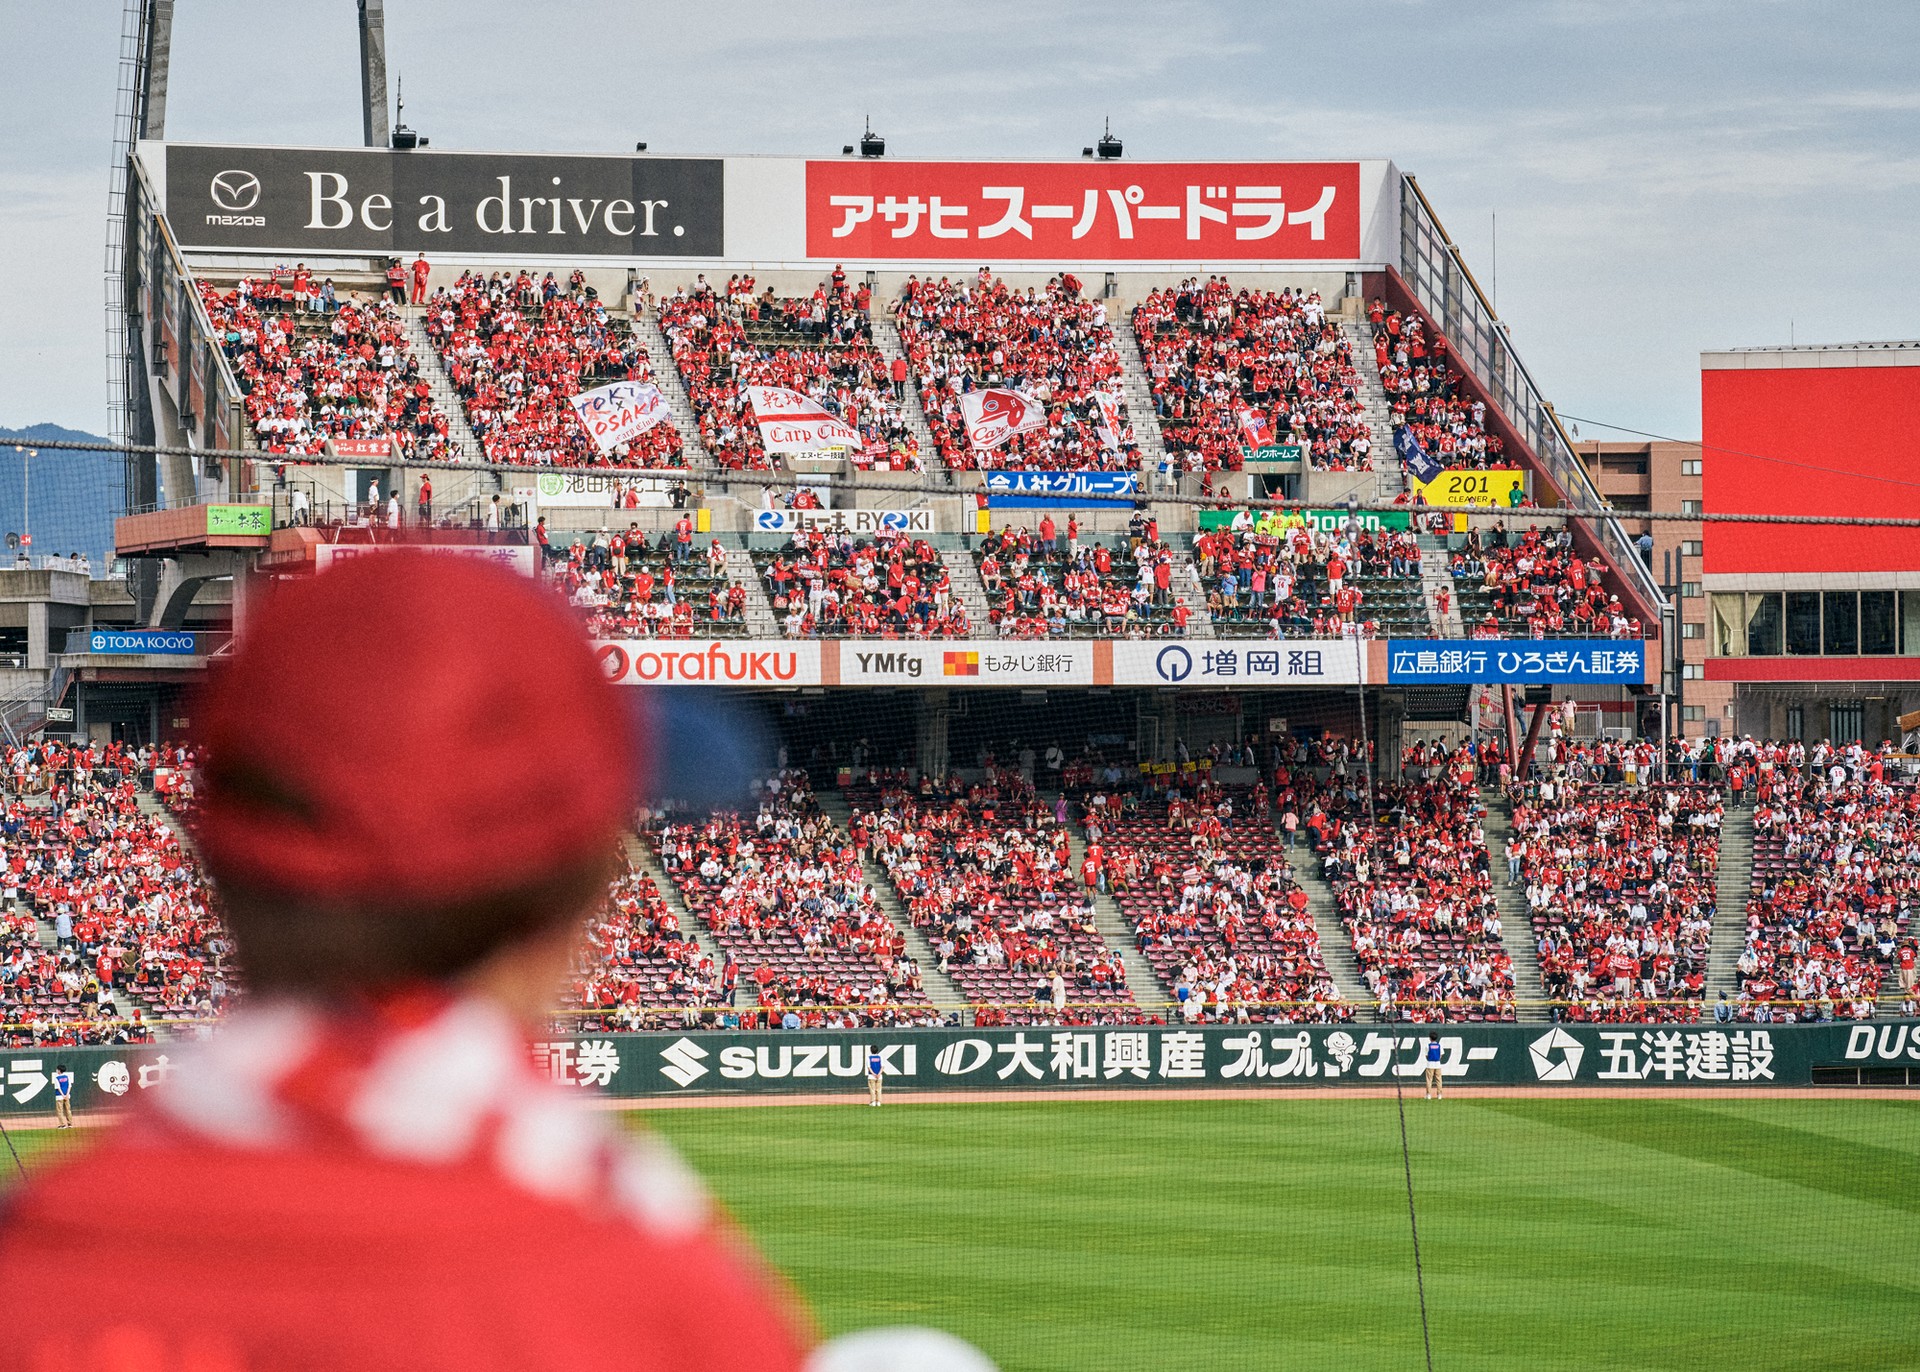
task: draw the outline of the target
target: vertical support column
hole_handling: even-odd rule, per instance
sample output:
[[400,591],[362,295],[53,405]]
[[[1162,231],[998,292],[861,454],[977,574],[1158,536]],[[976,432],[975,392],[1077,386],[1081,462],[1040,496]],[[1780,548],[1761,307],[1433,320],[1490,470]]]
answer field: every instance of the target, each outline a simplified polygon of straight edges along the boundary
[[47,671],[50,665],[50,603],[44,599],[28,602],[28,670]]
[[1396,693],[1384,693],[1375,701],[1375,746],[1377,777],[1383,781],[1396,783],[1401,780],[1401,753],[1406,710],[1404,697]]
[[387,148],[389,139],[384,22],[384,0],[359,0],[359,36],[362,94],[364,146],[371,148]]
[[916,694],[916,766],[921,774],[942,777],[949,769],[949,733],[951,708],[950,691],[944,687]]

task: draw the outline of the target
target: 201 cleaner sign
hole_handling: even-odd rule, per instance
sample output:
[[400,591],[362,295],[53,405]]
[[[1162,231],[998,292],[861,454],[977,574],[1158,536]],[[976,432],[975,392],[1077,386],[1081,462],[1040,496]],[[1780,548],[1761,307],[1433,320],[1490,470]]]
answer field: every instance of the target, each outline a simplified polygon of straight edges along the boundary
[[722,159],[521,155],[366,149],[335,150],[169,144],[165,150],[167,215],[179,243],[188,248],[241,248],[314,255],[363,252],[396,255],[470,253],[581,257],[716,257],[724,254]]

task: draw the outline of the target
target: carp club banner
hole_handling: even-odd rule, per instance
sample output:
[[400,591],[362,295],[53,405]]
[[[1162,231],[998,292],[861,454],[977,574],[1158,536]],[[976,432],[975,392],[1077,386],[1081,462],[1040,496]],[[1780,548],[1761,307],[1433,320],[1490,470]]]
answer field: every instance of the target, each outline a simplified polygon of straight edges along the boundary
[[[996,1091],[1117,1087],[1417,1085],[1423,1076],[1427,1026],[1253,1024],[1090,1028],[717,1031],[559,1034],[530,1045],[534,1062],[557,1086],[625,1098],[712,1094],[846,1093],[863,1097],[867,1056],[878,1052],[889,1089]],[[1895,1076],[1920,1083],[1920,1022],[1896,1021],[1789,1025],[1439,1025],[1441,1071],[1452,1084],[1535,1085],[1544,1092],[1576,1086],[1752,1088],[1806,1086],[1835,1073],[1840,1081]],[[192,1067],[189,1043],[109,1047],[26,1047],[0,1051],[0,1111],[9,1117],[52,1116],[51,1074],[61,1062],[73,1069],[75,1113],[124,1109]]]
[[863,441],[857,430],[829,412],[810,396],[792,389],[766,386],[746,386],[745,391],[766,450],[770,453],[814,453],[840,449],[860,449]]
[[1007,388],[987,388],[962,394],[959,398],[970,446],[976,451],[988,451],[1003,445],[1016,434],[1045,428],[1047,424],[1046,408],[1034,397],[1025,392]]
[[573,396],[570,404],[601,453],[609,453],[617,446],[628,442],[671,418],[667,403],[659,388],[649,383],[628,380],[615,382]]

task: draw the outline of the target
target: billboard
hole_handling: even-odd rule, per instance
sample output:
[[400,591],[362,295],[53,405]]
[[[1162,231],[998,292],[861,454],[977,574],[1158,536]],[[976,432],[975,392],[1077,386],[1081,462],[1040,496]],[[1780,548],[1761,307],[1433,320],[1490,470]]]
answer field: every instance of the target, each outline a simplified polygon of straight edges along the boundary
[[[1920,408],[1920,346],[1901,349],[1865,347],[1710,354],[1702,359],[1702,473],[1704,509],[1709,512],[1920,517],[1920,486],[1916,486],[1914,429]],[[1920,540],[1912,529],[1810,525],[1785,528],[1760,524],[1710,523],[1704,527],[1703,571],[1710,576],[1920,571]]]
[[1361,254],[1360,170],[1359,163],[905,162],[865,159],[809,162],[806,169],[806,239],[808,256],[876,261],[946,257],[974,260],[1075,260],[1162,262],[1181,259],[1232,260],[1349,260]]
[[310,149],[173,144],[165,146],[165,212],[179,242],[187,247],[274,250],[317,256],[330,253],[469,253],[518,255],[711,257],[723,253],[724,177],[721,159],[454,153],[373,149]]
[[1387,684],[1645,684],[1649,658],[1647,644],[1641,640],[1391,640],[1387,644]]
[[592,156],[415,150],[285,148],[143,142],[138,150],[179,244],[187,250],[273,253],[289,261],[331,253],[463,255],[515,261],[695,259],[770,267],[825,262],[935,269],[1023,263],[1070,267],[1204,268],[1215,264],[1364,267],[1398,262],[1400,177],[1385,160],[1317,162],[898,161],[860,158]]

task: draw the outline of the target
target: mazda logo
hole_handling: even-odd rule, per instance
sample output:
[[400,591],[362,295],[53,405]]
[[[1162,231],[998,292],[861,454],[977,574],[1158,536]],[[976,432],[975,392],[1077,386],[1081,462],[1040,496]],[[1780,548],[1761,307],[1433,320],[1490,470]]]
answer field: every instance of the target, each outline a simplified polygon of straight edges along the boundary
[[226,170],[215,175],[210,184],[210,195],[216,206],[231,212],[241,212],[252,208],[260,198],[261,188],[258,176],[243,170]]
[[1193,665],[1191,655],[1187,649],[1177,646],[1169,646],[1161,650],[1156,658],[1156,670],[1162,679],[1176,684],[1191,675]]

